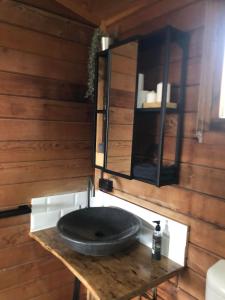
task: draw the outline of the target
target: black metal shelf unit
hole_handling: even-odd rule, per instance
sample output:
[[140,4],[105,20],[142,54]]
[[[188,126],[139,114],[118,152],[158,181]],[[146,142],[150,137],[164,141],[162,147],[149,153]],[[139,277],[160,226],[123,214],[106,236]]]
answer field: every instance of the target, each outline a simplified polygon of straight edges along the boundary
[[[186,70],[188,43],[188,34],[169,26],[158,32],[148,36],[141,40],[139,44],[138,73],[144,73],[146,76],[144,89],[151,90],[157,85],[157,81],[162,83],[162,99],[160,108],[141,108],[135,110],[135,117],[133,133],[132,172],[132,178],[160,186],[179,183],[179,165],[181,146],[181,140],[183,129],[183,115],[186,74]],[[177,108],[167,108],[167,91],[169,82],[171,85],[172,92],[171,94],[172,100],[177,104]],[[178,72],[181,78],[176,78]]]
[[[106,168],[109,125],[108,121],[109,117],[110,93],[111,63],[111,49],[99,54],[105,57],[107,64],[106,81],[104,97],[105,106],[102,112],[98,112],[96,103],[96,114],[103,113],[105,117],[104,122],[104,162],[101,167],[95,163],[95,167],[100,169],[104,172],[130,179],[135,179],[159,186],[179,183],[179,166],[181,150],[181,144],[183,132],[183,118],[187,65],[189,38],[189,34],[167,25],[167,27],[161,30],[146,36],[135,38],[138,42],[137,70],[136,77],[136,102],[134,106],[133,134],[130,176]],[[144,73],[144,90],[155,90],[158,82],[162,82],[162,97],[161,106],[156,108],[137,108],[138,89],[138,77],[139,73]],[[167,107],[167,91],[169,82],[171,85],[171,101],[176,104],[176,108]],[[116,44],[112,48],[117,48]],[[134,40],[131,37],[130,41]],[[119,45],[123,44],[121,41]]]

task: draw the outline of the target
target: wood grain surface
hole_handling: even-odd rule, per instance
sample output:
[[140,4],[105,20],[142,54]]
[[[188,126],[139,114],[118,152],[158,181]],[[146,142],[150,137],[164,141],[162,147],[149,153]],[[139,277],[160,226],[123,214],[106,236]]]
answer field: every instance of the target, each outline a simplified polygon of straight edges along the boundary
[[96,299],[103,300],[127,300],[133,297],[140,295],[150,288],[154,287],[172,277],[184,268],[183,267],[163,256],[160,261],[153,260],[151,256],[151,249],[143,245],[139,244],[128,250],[116,255],[105,257],[94,257],[82,255],[68,248],[62,241],[58,233],[56,228],[47,229],[30,233],[30,236],[42,245],[46,249],[62,261],[67,267],[86,287]]

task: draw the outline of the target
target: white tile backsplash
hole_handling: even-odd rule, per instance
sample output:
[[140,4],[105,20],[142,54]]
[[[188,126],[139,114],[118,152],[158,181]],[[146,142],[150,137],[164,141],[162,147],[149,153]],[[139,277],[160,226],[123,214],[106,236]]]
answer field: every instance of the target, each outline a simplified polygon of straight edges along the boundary
[[60,211],[48,211],[50,212],[38,213],[33,213],[32,211],[31,218],[31,229],[30,227],[31,232],[52,227],[55,227],[58,220],[59,220],[60,216]]
[[33,213],[37,213],[46,212],[46,208],[47,198],[45,197],[41,197],[39,198],[35,198],[35,205],[32,205],[32,211]]
[[71,212],[76,210],[74,206],[73,207],[65,208],[61,209],[61,213],[60,217],[61,217]]
[[67,194],[61,195],[51,196],[47,198],[47,211],[51,211],[58,210],[63,209],[61,208],[73,207],[74,205],[75,194],[74,193],[72,194]]
[[57,195],[45,197],[37,198],[33,198],[31,202],[32,203],[31,224],[30,231],[35,231],[56,226],[58,219],[64,215],[81,207],[83,208],[87,206],[87,191],[82,191],[82,192]]
[[84,192],[80,192],[76,193],[75,198],[75,205],[76,209],[83,208],[87,206],[87,200],[88,194],[87,196],[87,191],[82,191]]

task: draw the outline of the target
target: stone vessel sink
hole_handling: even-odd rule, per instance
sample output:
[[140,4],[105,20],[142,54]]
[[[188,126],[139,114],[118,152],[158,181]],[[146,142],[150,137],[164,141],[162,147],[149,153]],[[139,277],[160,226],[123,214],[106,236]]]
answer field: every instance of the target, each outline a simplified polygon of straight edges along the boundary
[[113,207],[92,207],[74,211],[64,216],[58,221],[57,226],[58,231],[61,237],[68,246],[78,252],[86,255],[97,256],[104,256],[114,254],[128,248],[137,241],[141,225],[140,219],[134,215],[122,209]]

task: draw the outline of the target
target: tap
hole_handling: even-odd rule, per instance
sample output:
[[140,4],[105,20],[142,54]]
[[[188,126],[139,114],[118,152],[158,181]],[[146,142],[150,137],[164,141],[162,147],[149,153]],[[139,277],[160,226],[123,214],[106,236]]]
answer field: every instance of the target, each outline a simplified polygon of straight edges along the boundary
[[87,192],[88,190],[87,197],[87,206],[89,209],[90,205],[91,197],[94,197],[95,195],[95,189],[94,182],[93,178],[94,180],[93,176],[89,176],[88,179],[88,183]]

